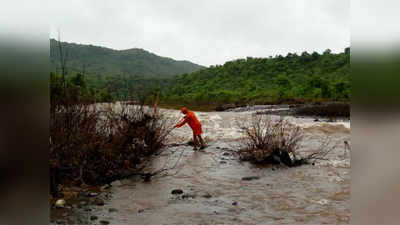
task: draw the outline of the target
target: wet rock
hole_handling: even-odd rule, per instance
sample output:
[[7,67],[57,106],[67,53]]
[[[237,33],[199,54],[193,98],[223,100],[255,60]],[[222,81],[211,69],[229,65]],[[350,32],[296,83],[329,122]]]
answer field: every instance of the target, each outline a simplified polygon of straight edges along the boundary
[[247,177],[242,177],[242,180],[245,181],[257,180],[261,178],[257,176],[249,176]]
[[85,211],[88,212],[92,211],[92,209],[88,208],[86,208]]
[[114,208],[110,208],[109,211],[110,213],[117,212],[118,212],[118,210]]
[[235,200],[232,204],[232,205],[236,206],[238,204]]
[[292,165],[293,167],[293,157],[291,157],[291,155],[287,152],[282,152],[280,157],[280,161],[287,166],[291,167]]
[[226,164],[228,162],[224,161],[220,161],[220,164]]
[[96,204],[98,206],[104,206],[105,203],[104,202],[102,199],[97,198],[94,202],[94,204]]
[[187,199],[192,198],[193,200],[196,196],[192,194],[183,194],[182,197],[182,199]]
[[101,220],[100,223],[100,224],[105,225],[111,224],[110,223],[110,222],[105,220]]
[[315,120],[314,118],[314,122],[319,122],[320,121],[317,117]]
[[218,147],[217,145],[216,149],[220,149],[219,145]]
[[140,213],[144,212],[144,209],[140,209],[139,208],[138,213]]
[[183,190],[179,189],[175,189],[171,191],[171,194],[176,195],[183,194]]
[[93,220],[91,221],[96,220],[99,218],[97,216],[93,215],[91,217],[90,215],[90,220]]
[[229,152],[225,152],[224,151],[223,156],[230,156],[230,153]]

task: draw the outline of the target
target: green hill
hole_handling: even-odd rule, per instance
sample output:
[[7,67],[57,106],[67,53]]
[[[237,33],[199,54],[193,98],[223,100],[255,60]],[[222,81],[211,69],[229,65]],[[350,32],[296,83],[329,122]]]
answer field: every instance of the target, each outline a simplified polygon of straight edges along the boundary
[[[189,73],[196,71],[204,67],[187,61],[179,61],[164,57],[159,56],[144,50],[136,48],[125,50],[115,50],[103,47],[62,42],[62,44],[64,51],[68,52],[68,69],[70,73],[82,72],[84,67],[87,74],[111,75],[122,74],[133,75],[147,77],[165,78],[180,74]],[[56,40],[52,39],[50,41],[50,58],[52,71],[58,71],[55,73],[59,73],[60,64],[59,63],[59,53]]]
[[[310,53],[304,52],[300,55],[290,53],[285,56],[278,55],[274,57],[262,58],[248,57],[227,62],[222,65],[211,66],[206,68],[186,61],[176,61],[172,59],[158,56],[141,49],[132,49],[119,51],[90,45],[63,43],[64,49],[68,51],[68,81],[77,91],[81,86],[78,96],[93,96],[99,101],[108,101],[137,99],[144,95],[161,91],[161,103],[165,106],[180,106],[184,104],[191,107],[198,106],[202,108],[213,108],[220,105],[233,103],[240,104],[269,104],[289,102],[351,101],[350,48],[346,48],[343,53],[332,53],[329,49],[321,54],[316,52]],[[53,70],[53,81],[57,84],[60,80],[60,70],[56,71],[59,54],[56,40],[51,40],[51,59]],[[85,65],[85,73],[82,72]]]
[[350,60],[350,48],[346,48],[344,52],[338,54],[334,54],[328,49],[322,54],[315,52],[311,54],[305,52],[300,55],[290,53],[286,56],[278,56],[266,58],[254,58],[250,57],[227,62],[223,65],[212,66],[189,74],[178,76],[174,80],[173,85],[164,92],[164,99],[171,104],[180,103],[199,105],[213,105],[233,103],[245,104],[252,103],[272,103],[302,101],[300,102],[317,101],[349,101],[351,93]]

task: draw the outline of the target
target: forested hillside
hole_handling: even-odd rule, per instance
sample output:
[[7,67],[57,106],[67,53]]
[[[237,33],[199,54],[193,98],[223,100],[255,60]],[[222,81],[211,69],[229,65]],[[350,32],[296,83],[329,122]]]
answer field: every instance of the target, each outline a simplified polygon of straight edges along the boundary
[[[70,73],[86,71],[84,72],[88,74],[111,75],[122,74],[148,77],[165,78],[180,74],[189,73],[199,70],[202,66],[186,61],[179,61],[164,57],[159,56],[144,50],[136,48],[125,50],[117,50],[96,46],[62,42],[64,53],[63,53],[67,58],[67,66]],[[59,59],[60,55],[56,40],[52,39],[50,41],[50,56],[52,71],[58,71],[60,66]]]
[[[288,102],[298,102],[349,101],[351,97],[350,48],[346,48],[343,53],[333,53],[328,49],[323,54],[305,52],[300,55],[290,53],[285,56],[279,56],[264,58],[256,58],[250,57],[227,62],[222,65],[211,66],[207,68],[185,61],[176,61],[169,58],[160,57],[140,49],[133,49],[122,51],[88,45],[62,43],[64,55],[68,57],[65,77],[66,81],[77,98],[90,98],[100,102],[122,100],[120,101],[135,100],[157,93],[161,94],[161,104],[168,106],[186,105],[193,106],[205,106],[210,109],[216,106],[230,103],[243,104],[272,104]],[[52,79],[53,87],[57,89],[63,81],[59,68],[59,51],[56,40],[51,39],[51,45]]]
[[311,54],[305,52],[300,55],[290,53],[286,56],[278,56],[266,58],[256,58],[250,57],[227,62],[223,65],[212,66],[193,73],[181,75],[176,77],[172,86],[165,91],[164,96],[164,100],[172,103],[176,102],[199,105],[205,104],[206,105],[236,103],[244,104],[251,103],[272,103],[300,101],[302,102],[317,101],[349,101],[351,96],[350,55],[350,48],[346,48],[343,53],[334,54],[328,49],[322,54],[315,52]]

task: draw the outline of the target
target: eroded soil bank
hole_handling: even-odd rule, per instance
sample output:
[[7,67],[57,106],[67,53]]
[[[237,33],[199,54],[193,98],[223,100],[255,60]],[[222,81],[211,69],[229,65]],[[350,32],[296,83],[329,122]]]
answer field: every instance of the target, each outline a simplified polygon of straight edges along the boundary
[[[306,135],[300,153],[313,150],[328,136],[332,144],[337,144],[337,148],[327,156],[329,160],[320,161],[314,164],[291,168],[280,165],[274,165],[262,167],[239,161],[232,151],[239,145],[242,135],[236,125],[236,120],[249,120],[253,111],[240,112],[196,112],[203,125],[204,136],[208,141],[209,147],[202,151],[193,151],[191,146],[174,144],[185,144],[191,137],[191,130],[187,126],[174,130],[168,140],[170,145],[160,155],[156,157],[146,170],[150,172],[163,168],[171,168],[154,177],[148,182],[144,182],[139,176],[117,182],[97,196],[88,196],[86,200],[79,200],[66,216],[53,216],[59,223],[78,224],[166,224],[170,225],[175,224],[348,224],[350,219],[350,152],[345,147],[344,141],[350,141],[350,121],[331,122],[317,121],[312,118],[285,117],[291,122],[302,127]],[[162,110],[172,117],[179,116],[179,112],[174,110]],[[52,209],[53,215],[59,214],[63,210]],[[105,204],[100,204],[96,199],[100,199]],[[281,117],[271,115],[277,119]]]

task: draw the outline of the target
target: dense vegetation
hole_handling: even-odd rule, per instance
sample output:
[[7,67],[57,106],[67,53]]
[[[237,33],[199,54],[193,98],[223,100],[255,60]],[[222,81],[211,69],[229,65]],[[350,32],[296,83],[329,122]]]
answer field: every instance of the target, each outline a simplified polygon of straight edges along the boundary
[[164,100],[172,104],[176,102],[197,105],[214,105],[231,103],[246,104],[257,103],[304,102],[327,101],[349,101],[351,96],[350,55],[350,48],[346,48],[344,53],[334,54],[328,49],[322,54],[315,52],[311,54],[305,52],[300,55],[289,53],[286,57],[279,55],[275,57],[263,58],[254,58],[250,57],[227,62],[223,65],[212,66],[190,74],[186,74],[176,77],[172,86],[165,91]]
[[[63,53],[68,59],[68,67],[69,73],[74,73],[79,72],[94,75],[113,75],[122,74],[139,76],[144,77],[149,77],[164,78],[173,76],[179,74],[190,73],[199,70],[202,66],[186,61],[179,61],[164,57],[158,56],[145,50],[136,48],[125,50],[115,50],[107,48],[90,45],[86,45],[62,42],[64,53]],[[52,39],[50,41],[50,56],[52,71],[58,72],[60,65],[59,61],[60,55],[56,40]]]
[[49,139],[50,157],[50,189],[52,195],[62,197],[64,187],[86,184],[91,185],[102,185],[133,174],[141,174],[142,164],[148,161],[151,155],[162,150],[166,137],[171,130],[172,126],[176,121],[172,118],[165,119],[156,109],[146,108],[141,106],[122,104],[118,107],[112,104],[104,104],[96,105],[90,104],[101,98],[111,98],[110,93],[98,94],[95,89],[88,87],[83,75],[79,73],[68,76],[50,73],[50,135]]
[[[123,51],[118,51],[96,46],[72,44],[63,42],[64,55],[68,61],[65,73],[65,85],[70,86],[71,95],[79,99],[90,99],[100,102],[139,100],[143,101],[156,93],[161,93],[161,105],[166,106],[179,106],[183,104],[196,108],[211,109],[225,104],[234,103],[238,105],[249,104],[273,104],[277,103],[338,101],[349,102],[351,95],[350,57],[350,48],[346,48],[344,52],[335,54],[328,49],[322,54],[304,52],[300,55],[290,53],[285,56],[279,56],[264,58],[256,58],[250,57],[227,62],[222,65],[211,66],[206,68],[187,62],[182,62],[160,57],[140,49],[134,49]],[[55,40],[51,40],[51,59],[53,68],[51,88],[57,88],[62,80],[60,68],[59,49]],[[57,89],[51,92],[57,94]]]

